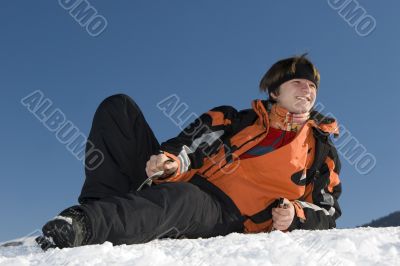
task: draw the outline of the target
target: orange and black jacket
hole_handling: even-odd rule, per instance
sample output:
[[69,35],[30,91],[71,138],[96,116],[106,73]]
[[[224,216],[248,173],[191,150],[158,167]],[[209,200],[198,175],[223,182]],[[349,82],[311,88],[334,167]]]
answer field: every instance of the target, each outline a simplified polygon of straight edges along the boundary
[[296,216],[288,230],[299,229],[327,229],[336,227],[335,220],[342,214],[337,200],[341,193],[341,184],[339,179],[340,163],[337,152],[330,138],[331,134],[338,136],[338,127],[335,119],[326,117],[315,111],[311,113],[310,118],[292,141],[282,147],[267,154],[253,158],[242,160],[240,156],[256,147],[268,134],[269,126],[267,102],[262,100],[255,100],[252,104],[252,109],[238,111],[229,106],[221,106],[213,109],[202,115],[187,127],[176,137],[161,144],[161,148],[166,155],[177,161],[179,165],[178,170],[174,175],[157,182],[174,182],[187,181],[195,184],[204,190],[219,198],[223,205],[239,218],[245,232],[266,232],[272,230],[272,208],[277,206],[280,197],[288,198],[294,204]]

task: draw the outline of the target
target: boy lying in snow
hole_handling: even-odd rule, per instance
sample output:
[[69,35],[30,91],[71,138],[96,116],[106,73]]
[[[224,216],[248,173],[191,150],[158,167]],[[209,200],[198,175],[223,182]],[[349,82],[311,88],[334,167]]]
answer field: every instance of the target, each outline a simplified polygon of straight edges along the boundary
[[[89,140],[104,156],[104,160],[96,169],[86,168],[86,178],[79,200],[80,205],[69,207],[43,226],[43,236],[36,239],[44,250],[53,247],[73,247],[110,241],[114,244],[125,244],[142,243],[161,237],[184,237],[188,238],[209,237],[237,232],[255,233],[274,230],[289,231],[296,229],[326,229],[335,227],[335,220],[342,214],[337,200],[341,192],[341,185],[339,179],[340,163],[335,147],[329,138],[330,134],[338,135],[338,127],[334,119],[323,116],[312,109],[315,102],[320,80],[319,72],[311,62],[303,55],[280,60],[269,69],[260,82],[260,89],[268,94],[268,100],[253,100],[251,109],[239,111],[229,106],[217,107],[203,114],[177,136],[160,145],[136,103],[126,95],[115,95],[103,100],[95,114]],[[149,186],[145,185],[151,178],[155,185]]]

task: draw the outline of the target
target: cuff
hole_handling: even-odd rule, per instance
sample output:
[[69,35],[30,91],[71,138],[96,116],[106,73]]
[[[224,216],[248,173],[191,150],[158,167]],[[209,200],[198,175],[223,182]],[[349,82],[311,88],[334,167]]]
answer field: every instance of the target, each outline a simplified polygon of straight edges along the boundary
[[294,206],[295,210],[295,214],[292,222],[288,229],[288,231],[292,231],[296,229],[300,229],[301,225],[306,219],[304,211],[302,207],[299,202],[295,201],[291,201]]

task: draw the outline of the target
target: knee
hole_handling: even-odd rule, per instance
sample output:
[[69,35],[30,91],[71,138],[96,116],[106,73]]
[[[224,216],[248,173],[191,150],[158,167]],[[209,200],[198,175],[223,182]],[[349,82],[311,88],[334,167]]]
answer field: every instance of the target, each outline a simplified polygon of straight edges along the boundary
[[115,105],[119,106],[124,104],[127,100],[133,101],[128,95],[124,94],[114,94],[104,99],[100,104],[100,106],[104,106]]
[[109,109],[116,110],[125,110],[129,107],[133,107],[135,109],[140,110],[138,106],[133,99],[129,96],[125,94],[114,94],[104,99],[100,104],[98,108],[98,110],[111,110]]

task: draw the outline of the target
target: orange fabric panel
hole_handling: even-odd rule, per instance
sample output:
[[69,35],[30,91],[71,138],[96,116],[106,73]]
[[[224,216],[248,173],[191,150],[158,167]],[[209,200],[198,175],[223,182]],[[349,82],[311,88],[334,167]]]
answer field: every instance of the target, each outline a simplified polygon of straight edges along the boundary
[[244,228],[245,228],[244,232],[247,233],[255,233],[264,232],[268,232],[272,231],[272,219],[270,219],[260,224],[256,224],[254,223],[250,220],[246,220],[244,223]]
[[335,165],[334,161],[329,157],[327,157],[325,162],[327,163],[330,173],[330,183],[328,187],[328,191],[332,193],[333,191],[333,187],[334,187],[340,183],[340,180],[338,174],[334,171]]
[[322,130],[326,132],[329,132],[336,135],[339,135],[339,129],[338,125],[336,121],[335,121],[329,124],[321,124],[320,123],[319,128]]
[[[254,124],[251,126],[247,127],[237,134],[233,136],[230,140],[230,142],[243,150],[243,152],[248,150],[250,148],[255,146],[258,142],[262,140],[262,139],[267,133],[266,129],[259,126],[259,125]],[[241,147],[244,143],[248,142],[246,146],[242,147]],[[255,142],[252,141],[250,143],[249,141],[252,140],[253,138]],[[258,137],[255,140],[254,138]]]
[[231,120],[227,119],[224,118],[224,114],[222,112],[214,111],[208,111],[207,114],[211,116],[212,120],[212,124],[211,126],[227,125],[231,124]]
[[306,217],[303,209],[300,204],[296,201],[291,202],[293,203],[295,210],[295,212],[297,216],[298,217],[303,220],[306,220]]
[[222,145],[221,147],[216,154],[213,155],[205,158],[203,166],[200,168],[198,172],[202,174],[205,172],[209,175],[214,172],[218,170],[225,162],[226,155],[225,154],[225,150]]

